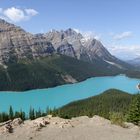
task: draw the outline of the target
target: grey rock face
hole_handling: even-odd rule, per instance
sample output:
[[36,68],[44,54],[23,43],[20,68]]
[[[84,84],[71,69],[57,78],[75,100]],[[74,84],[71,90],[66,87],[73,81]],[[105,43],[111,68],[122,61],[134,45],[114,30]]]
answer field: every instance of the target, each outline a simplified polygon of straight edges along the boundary
[[75,57],[75,53],[74,49],[71,44],[69,44],[66,40],[65,42],[61,42],[63,43],[59,46],[58,45],[57,52],[57,53],[65,55],[72,57]]
[[44,56],[51,54],[55,51],[51,43],[49,42],[47,42],[47,40],[41,36],[37,35],[33,35],[24,31],[23,29],[12,24],[10,24],[2,20],[0,20],[0,62],[3,63],[15,62],[21,59],[32,59],[37,57]]
[[0,63],[3,64],[14,62],[16,62],[22,59],[35,59],[40,57],[44,57],[48,55],[52,55],[53,53],[57,53],[68,56],[73,57],[77,59],[93,63],[98,60],[104,62],[102,63],[107,63],[110,65],[115,65],[120,67],[123,63],[119,60],[110,54],[104,47],[101,42],[93,38],[91,39],[87,39],[82,36],[82,34],[78,33],[75,31],[71,29],[69,29],[65,31],[61,30],[61,31],[52,30],[52,31],[45,34],[38,34],[34,35],[29,33],[18,27],[3,20],[0,20]]
[[[46,39],[46,40],[51,42],[58,53],[67,55],[73,57],[77,58],[77,59],[89,62],[93,62],[98,59],[99,59],[103,61],[109,61],[113,62],[117,60],[117,58],[116,58],[110,54],[102,44],[101,42],[93,38],[89,39],[84,38],[82,35],[83,34],[78,33],[75,31],[71,29],[67,29],[69,30],[63,31],[64,30],[60,31],[52,30],[52,31],[46,34],[44,34],[44,36]],[[71,48],[70,46],[71,44]]]

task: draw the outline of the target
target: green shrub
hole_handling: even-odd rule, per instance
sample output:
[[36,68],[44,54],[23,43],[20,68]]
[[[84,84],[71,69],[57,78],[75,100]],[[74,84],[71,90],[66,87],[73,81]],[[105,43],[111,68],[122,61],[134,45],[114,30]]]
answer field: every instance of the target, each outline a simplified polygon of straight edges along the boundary
[[110,113],[110,114],[109,118],[112,124],[115,124],[120,126],[125,127],[124,123],[125,119],[123,118],[125,118],[123,114],[118,112],[114,112]]

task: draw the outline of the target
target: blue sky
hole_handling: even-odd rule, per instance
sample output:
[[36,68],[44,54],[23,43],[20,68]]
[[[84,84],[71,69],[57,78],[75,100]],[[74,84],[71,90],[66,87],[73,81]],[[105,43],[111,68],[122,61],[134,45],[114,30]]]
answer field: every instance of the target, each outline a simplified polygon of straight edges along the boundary
[[113,54],[123,59],[129,59],[134,58],[140,56],[140,32],[139,28],[140,24],[140,0],[0,0],[0,17],[5,19],[15,24],[20,26],[26,30],[33,33],[46,32],[52,29],[58,29],[58,30],[62,29],[73,28],[78,30],[84,34],[88,35],[93,36],[98,39],[101,40],[105,47]]

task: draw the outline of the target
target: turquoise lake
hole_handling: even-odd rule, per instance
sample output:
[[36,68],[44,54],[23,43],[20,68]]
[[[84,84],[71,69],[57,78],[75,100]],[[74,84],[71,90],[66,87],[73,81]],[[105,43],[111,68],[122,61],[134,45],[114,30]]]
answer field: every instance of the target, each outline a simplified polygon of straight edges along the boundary
[[15,111],[16,110],[20,110],[21,108],[26,112],[30,111],[29,110],[30,106],[34,107],[35,109],[39,109],[39,107],[43,110],[45,110],[47,106],[51,107],[52,108],[56,107],[56,108],[64,105],[72,101],[73,101],[86,98],[92,96],[99,94],[104,91],[113,88],[119,89],[130,93],[133,94],[137,93],[138,91],[136,87],[137,84],[140,83],[140,79],[137,79],[129,78],[124,75],[117,75],[119,76],[114,76],[98,77],[90,78],[82,82],[77,83],[73,84],[69,84],[55,87],[54,88],[42,89],[32,90],[24,92],[0,92],[0,112],[2,111],[6,111],[6,113],[9,109],[9,106],[12,105]]

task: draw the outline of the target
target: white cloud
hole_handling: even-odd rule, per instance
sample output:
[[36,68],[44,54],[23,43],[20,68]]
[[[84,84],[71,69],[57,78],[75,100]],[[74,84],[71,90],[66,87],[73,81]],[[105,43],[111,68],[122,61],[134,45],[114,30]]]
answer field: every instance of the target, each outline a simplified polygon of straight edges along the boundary
[[[140,44],[132,44],[131,42],[131,45],[127,44],[129,43],[122,39],[132,38],[133,37],[133,33],[131,31],[127,31],[119,34],[116,34],[112,32],[111,32],[108,34],[112,37],[110,41],[111,42],[106,43],[109,45],[106,45],[108,49],[111,53],[119,58],[128,60],[133,59],[139,57],[140,57]],[[120,41],[122,42],[117,42]]]
[[18,22],[28,20],[32,17],[38,14],[38,12],[36,10],[32,9],[24,9],[13,7],[9,7],[11,8],[4,9],[0,8],[0,17],[4,19],[6,19],[13,22]]
[[82,31],[78,29],[74,29],[77,33],[81,33],[82,34],[84,38],[88,40],[89,39],[94,38],[98,40],[101,40],[101,34],[98,34],[92,31]]
[[121,45],[115,45],[112,47],[108,47],[108,50],[114,55],[122,59],[126,59],[129,60],[135,58],[140,57],[140,45],[129,45],[131,46],[127,45],[129,46],[125,45],[127,46]]
[[38,14],[38,12],[36,10],[32,9],[25,9],[25,13],[26,11],[27,15],[32,16],[34,16]]
[[127,38],[132,37],[132,32],[130,31],[125,31],[127,32],[123,32],[119,34],[113,34],[112,32],[111,36],[113,37],[113,39],[117,40],[121,40]]
[[12,8],[9,8],[3,11],[3,15],[8,18],[12,21],[17,22],[24,20],[27,18],[24,14],[24,11],[20,9],[14,7],[10,7]]
[[[118,40],[122,40],[122,39],[131,37],[133,36],[132,32],[129,31],[118,34],[113,34],[115,33],[111,32],[110,31],[109,36],[113,37],[111,39],[112,40],[107,40],[105,41],[101,35],[102,34],[98,34],[94,32],[88,31],[82,31],[78,29],[73,29],[77,32],[83,34],[84,37],[87,38],[87,39],[93,37],[91,38],[96,38],[96,39],[101,41],[105,43],[102,44],[108,49],[111,54],[116,56],[117,57],[121,59],[128,60],[133,59],[139,57],[140,57],[140,44],[136,45],[121,45],[118,41]],[[113,41],[112,39],[113,38]]]

